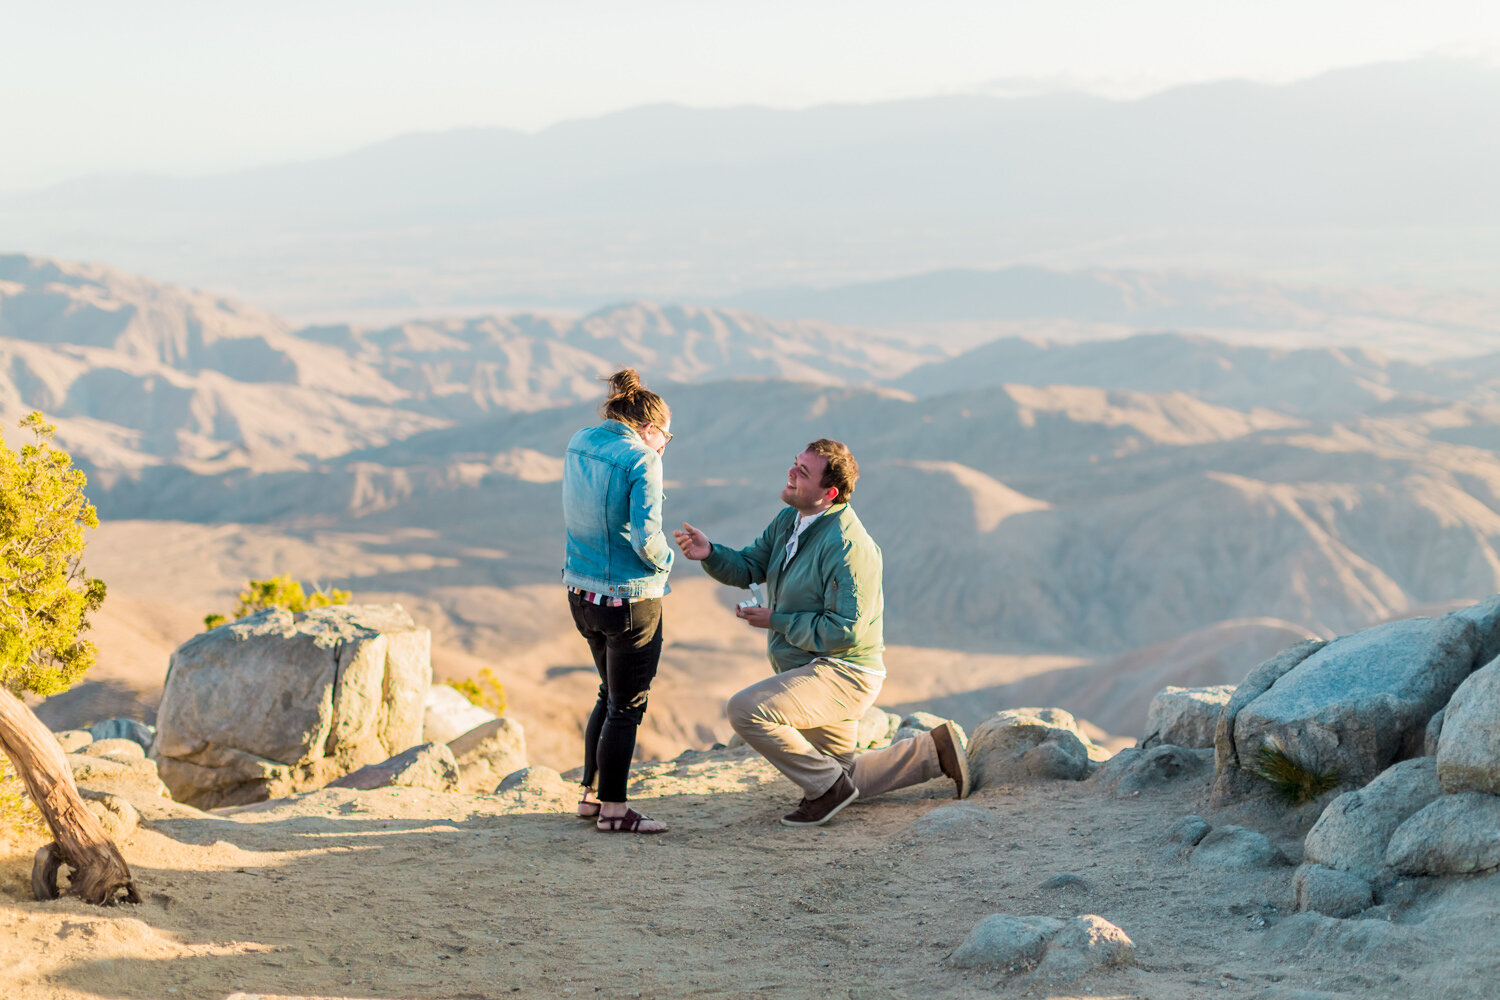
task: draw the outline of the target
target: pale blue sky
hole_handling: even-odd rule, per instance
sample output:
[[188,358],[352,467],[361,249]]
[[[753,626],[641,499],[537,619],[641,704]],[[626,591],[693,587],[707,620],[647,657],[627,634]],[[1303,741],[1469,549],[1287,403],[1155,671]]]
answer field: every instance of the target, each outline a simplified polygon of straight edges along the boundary
[[790,107],[955,93],[1078,89],[1129,98],[1180,83],[1232,77],[1281,82],[1348,65],[1437,54],[1500,59],[1500,4],[1490,0],[950,0],[904,3],[759,0],[751,5],[663,0],[543,2],[271,0],[254,4],[87,1],[7,6],[0,49],[0,192],[33,187],[88,173],[142,170],[193,173],[335,154],[400,133],[474,126],[530,129],[646,103],[668,101],[703,107],[748,104]]

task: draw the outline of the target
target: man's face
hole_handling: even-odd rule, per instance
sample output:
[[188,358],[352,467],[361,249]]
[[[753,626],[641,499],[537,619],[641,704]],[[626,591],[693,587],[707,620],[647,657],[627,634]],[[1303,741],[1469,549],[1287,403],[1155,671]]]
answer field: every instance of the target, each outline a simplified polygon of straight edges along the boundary
[[787,482],[781,493],[781,499],[788,505],[805,512],[816,508],[830,488],[820,485],[827,466],[827,458],[805,450],[795,458],[787,474]]

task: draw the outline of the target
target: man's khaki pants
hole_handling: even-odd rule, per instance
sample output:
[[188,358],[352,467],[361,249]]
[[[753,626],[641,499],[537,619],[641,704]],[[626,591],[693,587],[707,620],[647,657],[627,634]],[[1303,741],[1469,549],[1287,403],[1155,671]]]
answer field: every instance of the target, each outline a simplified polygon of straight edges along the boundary
[[859,719],[875,704],[882,678],[820,658],[805,666],[776,674],[752,685],[732,696],[727,706],[730,725],[757,751],[803,790],[805,796],[813,800],[828,791],[843,773],[849,773],[862,798],[940,777],[942,773],[932,736],[925,734],[895,743],[889,747],[856,754]]

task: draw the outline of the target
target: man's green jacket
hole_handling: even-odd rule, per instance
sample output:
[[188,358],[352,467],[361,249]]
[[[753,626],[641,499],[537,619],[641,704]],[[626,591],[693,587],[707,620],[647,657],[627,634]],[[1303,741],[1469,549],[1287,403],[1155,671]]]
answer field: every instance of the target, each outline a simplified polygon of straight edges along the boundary
[[786,546],[796,527],[797,511],[789,506],[780,512],[755,542],[738,551],[716,543],[702,565],[711,577],[730,586],[746,587],[753,582],[764,582],[771,608],[768,654],[776,673],[803,666],[820,655],[839,659],[872,673],[884,675],[882,553],[848,503],[834,506],[805,527],[794,556],[783,566]]

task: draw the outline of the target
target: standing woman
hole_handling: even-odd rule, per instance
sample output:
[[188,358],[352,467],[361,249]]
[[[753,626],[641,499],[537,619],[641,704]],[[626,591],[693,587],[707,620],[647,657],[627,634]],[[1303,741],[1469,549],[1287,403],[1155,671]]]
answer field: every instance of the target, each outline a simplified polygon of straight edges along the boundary
[[563,575],[575,624],[589,646],[602,683],[585,731],[583,790],[577,815],[597,819],[597,829],[608,832],[664,833],[666,826],[628,807],[626,792],[628,772],[662,645],[661,606],[674,553],[662,531],[662,455],[672,436],[670,411],[662,397],[646,389],[635,370],[626,368],[609,377],[609,395],[600,408],[604,423],[577,431],[569,444],[563,474],[563,506],[567,538]]

